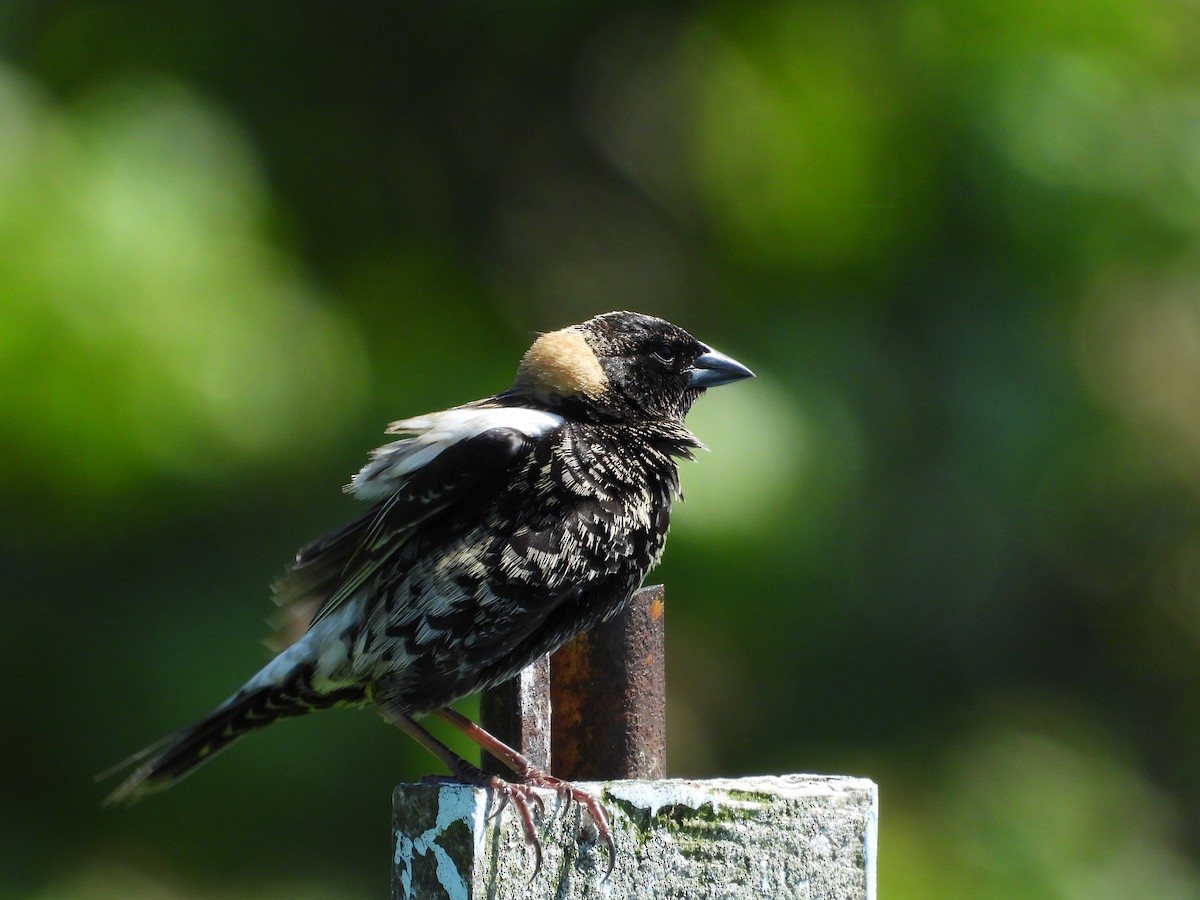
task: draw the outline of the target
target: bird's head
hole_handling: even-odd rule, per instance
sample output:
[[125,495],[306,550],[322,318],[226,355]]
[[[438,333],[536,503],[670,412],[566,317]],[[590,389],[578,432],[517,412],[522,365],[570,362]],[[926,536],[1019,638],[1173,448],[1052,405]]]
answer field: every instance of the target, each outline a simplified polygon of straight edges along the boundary
[[624,419],[669,419],[681,422],[696,398],[704,389],[754,376],[749,369],[691,336],[686,331],[664,320],[637,313],[621,311],[604,314],[574,326],[541,335],[524,356],[512,391],[552,408],[580,407],[602,416]]

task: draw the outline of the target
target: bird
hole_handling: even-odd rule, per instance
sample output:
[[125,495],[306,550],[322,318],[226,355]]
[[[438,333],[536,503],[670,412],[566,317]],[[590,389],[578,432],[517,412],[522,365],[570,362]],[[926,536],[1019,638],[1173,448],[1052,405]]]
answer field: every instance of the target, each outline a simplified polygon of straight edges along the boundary
[[[619,614],[664,551],[672,502],[681,495],[677,463],[703,446],[683,423],[694,401],[708,389],[754,376],[750,369],[661,318],[618,310],[538,336],[522,358],[512,386],[486,399],[390,423],[385,434],[405,436],[377,448],[344,490],[372,506],[363,515],[303,547],[274,587],[277,603],[308,620],[303,633],[206,717],[161,739],[100,776],[129,772],[105,802],[130,803],[174,784],[237,740],[277,720],[332,707],[370,707],[432,752],[461,780],[498,789],[520,814],[526,840],[542,858],[530,805],[541,805],[532,788],[551,788],[586,807],[607,847],[609,874],[617,854],[604,808],[597,797],[551,775],[450,707],[454,701],[505,681],[580,633]],[[418,722],[426,714],[439,717],[509,765],[518,777],[507,781],[459,757]]]

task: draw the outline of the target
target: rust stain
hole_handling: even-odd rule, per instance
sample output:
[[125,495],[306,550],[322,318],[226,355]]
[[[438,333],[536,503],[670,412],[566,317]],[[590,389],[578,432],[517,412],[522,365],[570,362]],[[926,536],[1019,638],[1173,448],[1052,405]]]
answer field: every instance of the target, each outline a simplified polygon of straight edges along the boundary
[[650,617],[655,620],[662,618],[665,608],[662,594],[657,595],[650,604],[649,611]]
[[617,617],[568,642],[554,654],[551,665],[552,747],[552,770],[563,779],[655,778],[664,776],[665,742],[665,715],[662,672],[663,662],[664,591],[661,586],[651,586],[634,593],[628,608]]

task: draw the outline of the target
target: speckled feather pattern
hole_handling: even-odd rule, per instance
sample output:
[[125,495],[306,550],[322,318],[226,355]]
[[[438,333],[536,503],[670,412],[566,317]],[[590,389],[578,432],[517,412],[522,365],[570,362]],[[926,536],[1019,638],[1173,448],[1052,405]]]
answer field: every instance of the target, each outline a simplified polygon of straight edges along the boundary
[[[477,498],[469,509],[453,509],[391,556],[357,598],[363,612],[337,639],[352,648],[346,655],[336,648],[317,661],[317,688],[361,681],[373,684],[373,701],[406,713],[421,713],[503,680],[579,632],[616,613],[663,553],[672,499],[679,492],[675,459],[697,444],[683,427],[645,427],[634,433],[622,426],[565,423],[533,440],[504,442],[507,460],[497,477],[476,488]],[[377,542],[385,547],[396,535],[384,520],[377,528]]]

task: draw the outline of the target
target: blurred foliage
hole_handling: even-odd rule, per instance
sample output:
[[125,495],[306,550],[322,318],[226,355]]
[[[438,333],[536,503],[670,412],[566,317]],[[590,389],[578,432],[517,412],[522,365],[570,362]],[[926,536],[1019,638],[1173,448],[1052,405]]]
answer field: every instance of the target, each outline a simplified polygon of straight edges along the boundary
[[128,492],[150,473],[226,475],[251,456],[269,457],[287,451],[302,429],[325,439],[361,405],[364,384],[361,346],[350,328],[323,306],[297,264],[271,245],[262,225],[266,200],[262,179],[233,127],[202,107],[187,91],[147,80],[110,85],[89,96],[71,116],[53,109],[12,71],[0,71],[5,161],[0,197],[6,302],[4,380],[25,389],[4,420],[4,440],[17,462],[3,473],[14,485],[38,483],[59,494]]
[[0,895],[38,897],[379,896],[387,880],[389,787],[434,767],[421,750],[365,713],[334,712],[269,728],[172,792],[130,811],[102,810],[90,774],[211,707],[259,665],[268,583],[296,546],[356,512],[337,489],[376,444],[385,421],[488,394],[506,385],[531,334],[618,307],[665,315],[754,367],[759,380],[703,399],[690,422],[712,450],[682,474],[686,494],[662,568],[670,605],[671,772],[681,776],[817,770],[869,775],[881,782],[881,897],[1200,897],[1200,23],[1190,6],[1164,0],[619,3],[265,5],[12,0],[0,8],[0,373],[4,379],[0,523],[7,602],[0,657],[6,723],[0,801]]

